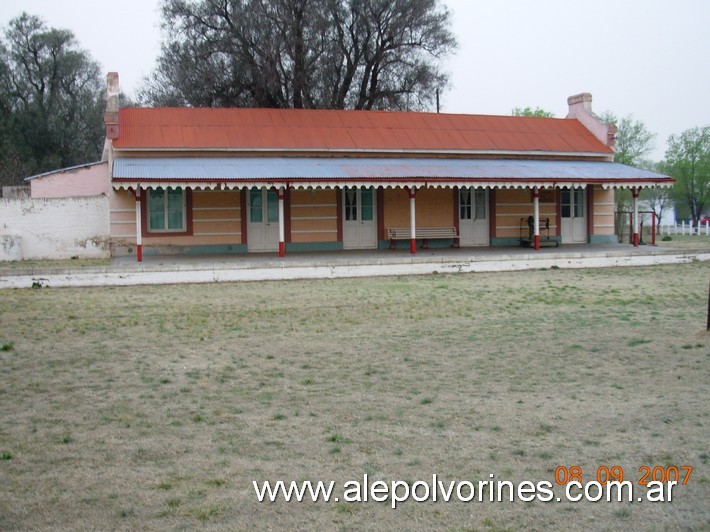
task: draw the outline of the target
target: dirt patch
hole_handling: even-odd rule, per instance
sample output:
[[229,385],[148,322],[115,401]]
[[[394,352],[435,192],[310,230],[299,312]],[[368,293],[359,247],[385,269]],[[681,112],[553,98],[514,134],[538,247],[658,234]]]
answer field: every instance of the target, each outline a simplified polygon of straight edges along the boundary
[[[5,290],[0,299],[0,453],[0,528],[192,528],[206,523],[213,528],[406,529],[609,528],[704,528],[710,523],[708,461],[710,383],[710,340],[705,334],[709,269],[701,263],[678,266],[337,280],[83,289]],[[590,481],[600,466],[622,465],[628,479],[637,482],[641,466],[693,465],[690,481],[674,491],[673,503],[468,502],[404,503],[393,511],[387,503],[257,503],[252,480],[334,480],[340,486],[350,480],[431,480],[433,474],[446,481],[511,480],[553,481],[557,466],[580,466]]]

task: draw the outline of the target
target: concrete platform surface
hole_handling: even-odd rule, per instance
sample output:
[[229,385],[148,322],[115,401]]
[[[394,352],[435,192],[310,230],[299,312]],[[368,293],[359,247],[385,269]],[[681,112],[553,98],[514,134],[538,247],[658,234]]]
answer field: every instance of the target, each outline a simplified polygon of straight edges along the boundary
[[306,279],[447,273],[462,273],[515,271],[528,269],[639,266],[685,263],[710,260],[710,248],[680,249],[646,246],[635,248],[628,245],[565,245],[558,248],[544,248],[538,251],[519,247],[501,248],[421,249],[413,256],[407,251],[376,250],[329,252],[293,253],[281,259],[274,253],[239,255],[145,256],[143,262],[138,263],[134,257],[115,258],[106,266],[64,267],[0,268],[0,288],[92,286],[126,286],[133,285]]

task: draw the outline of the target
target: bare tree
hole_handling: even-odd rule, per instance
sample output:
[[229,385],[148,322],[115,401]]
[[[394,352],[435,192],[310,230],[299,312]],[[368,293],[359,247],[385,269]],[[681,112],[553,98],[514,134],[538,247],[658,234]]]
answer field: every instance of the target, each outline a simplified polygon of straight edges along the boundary
[[[653,148],[653,141],[656,135],[650,132],[643,122],[635,120],[631,115],[620,119],[611,112],[607,111],[600,117],[603,121],[617,127],[614,162],[634,166],[648,167],[652,163],[644,158]],[[615,229],[619,241],[623,241],[624,224],[626,219],[624,212],[631,210],[632,199],[629,190],[621,189],[615,191]]]
[[[672,195],[672,189],[667,187],[645,188],[641,193],[641,198],[648,203],[650,209],[654,212],[657,222],[656,229],[656,233],[660,235],[660,222],[665,211],[674,205],[674,201]],[[664,162],[654,164],[650,163],[645,167],[660,173],[669,173],[668,165]]]
[[156,68],[141,93],[142,99],[149,104],[235,107],[246,106],[265,107],[381,109],[424,108],[433,100],[435,89],[446,86],[447,78],[439,69],[437,62],[456,47],[455,39],[449,30],[450,13],[435,0],[165,0],[163,7],[164,27],[169,30]]

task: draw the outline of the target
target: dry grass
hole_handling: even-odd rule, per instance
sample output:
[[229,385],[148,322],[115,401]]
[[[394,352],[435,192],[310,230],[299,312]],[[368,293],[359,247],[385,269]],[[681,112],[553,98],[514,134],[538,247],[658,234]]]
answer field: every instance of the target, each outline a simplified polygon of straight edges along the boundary
[[[681,266],[319,281],[166,286],[131,288],[9,290],[0,293],[0,453],[0,528],[187,529],[203,526],[219,529],[284,528],[333,529],[484,529],[551,528],[698,529],[710,526],[709,454],[710,338],[705,333],[709,273],[706,263]],[[673,503],[404,503],[395,511],[384,503],[257,503],[251,480],[336,480],[339,484],[351,479],[430,480],[433,473],[446,480],[508,479],[552,480],[556,466],[578,464],[591,474],[598,466],[620,464],[634,481],[641,465],[694,465],[690,483],[675,490]]]
[[[656,244],[665,248],[686,249],[696,249],[703,250],[710,249],[710,236],[702,235],[697,235],[666,235],[666,237],[670,237],[670,240],[663,240],[664,236],[657,235],[656,240]],[[645,238],[647,242],[650,242],[650,236],[646,235]]]
[[32,260],[10,261],[0,261],[0,272],[6,272],[10,274],[19,270],[78,270],[88,268],[105,267],[111,265],[111,259],[87,258],[75,258],[77,259],[62,260],[58,259],[54,260]]

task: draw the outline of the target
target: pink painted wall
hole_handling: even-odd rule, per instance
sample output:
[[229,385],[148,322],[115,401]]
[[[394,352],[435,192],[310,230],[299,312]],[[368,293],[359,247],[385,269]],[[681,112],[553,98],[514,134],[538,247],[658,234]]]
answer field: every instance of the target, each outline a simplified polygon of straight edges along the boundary
[[111,186],[108,171],[108,162],[100,163],[73,169],[60,170],[43,176],[34,178],[30,181],[31,193],[31,198],[50,198],[73,197],[94,196],[103,194],[108,195],[111,190]]

